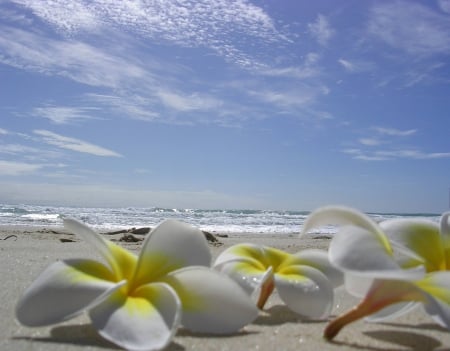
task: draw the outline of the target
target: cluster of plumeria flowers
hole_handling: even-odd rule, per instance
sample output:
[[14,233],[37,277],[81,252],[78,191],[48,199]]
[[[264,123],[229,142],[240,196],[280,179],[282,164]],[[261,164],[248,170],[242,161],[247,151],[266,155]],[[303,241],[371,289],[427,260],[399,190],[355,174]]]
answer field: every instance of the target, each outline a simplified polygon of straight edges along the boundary
[[420,305],[440,324],[450,329],[450,212],[442,214],[440,224],[416,219],[393,219],[378,223],[359,211],[341,206],[327,206],[314,211],[305,221],[301,236],[314,228],[332,224],[340,227],[332,239],[328,251],[308,249],[292,254],[275,248],[249,243],[237,244],[223,251],[211,265],[211,252],[202,231],[175,220],[165,220],[147,235],[139,256],[106,239],[86,225],[74,219],[64,218],[64,226],[95,247],[102,257],[101,261],[89,259],[69,259],[55,262],[45,269],[25,292],[17,304],[16,319],[25,326],[43,326],[56,324],[87,312],[93,326],[101,336],[120,347],[130,350],[161,350],[171,342],[180,326],[194,332],[214,334],[233,334],[256,319],[275,288],[285,305],[305,320],[327,320],[334,308],[334,289],[343,284],[349,293],[360,298],[361,302],[352,309],[331,321],[325,329],[324,337],[330,341],[347,324],[364,317],[370,321],[379,321],[398,316]]

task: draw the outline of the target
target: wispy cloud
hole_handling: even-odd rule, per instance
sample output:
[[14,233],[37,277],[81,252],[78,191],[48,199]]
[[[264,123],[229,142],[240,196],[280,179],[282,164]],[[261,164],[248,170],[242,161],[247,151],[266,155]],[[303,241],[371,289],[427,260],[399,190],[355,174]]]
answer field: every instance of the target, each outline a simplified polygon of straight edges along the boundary
[[352,73],[358,73],[373,70],[374,68],[374,64],[370,62],[366,61],[358,60],[351,60],[340,58],[337,63],[341,64],[346,71]]
[[246,91],[249,95],[265,103],[276,105],[280,108],[287,109],[294,109],[310,107],[314,104],[319,97],[329,93],[329,89],[323,85],[305,85],[301,86],[300,83],[297,87],[287,90],[275,89],[277,88],[267,89],[262,88]]
[[67,2],[62,0],[32,1],[23,2],[18,0],[17,2],[31,9],[34,14],[68,35],[73,35],[78,32],[97,32],[113,27],[120,28],[146,38],[150,38],[159,42],[168,42],[185,47],[206,47],[238,63],[242,58],[245,47],[249,41],[257,42],[261,45],[268,45],[277,42],[284,42],[288,39],[277,30],[274,22],[263,9],[244,0],[203,0],[192,2],[181,2],[174,0],[167,0],[163,2],[150,2],[126,0],[115,2],[98,0],[89,2],[78,0],[71,1],[71,7],[67,7]]
[[311,52],[306,55],[304,62],[298,66],[276,67],[265,67],[260,69],[259,72],[263,75],[279,77],[286,77],[300,79],[310,78],[318,76],[322,73],[318,65],[320,59],[320,55],[313,52]]
[[443,11],[447,13],[450,13],[450,0],[438,0],[438,3],[440,7],[442,10]]
[[74,138],[64,136],[45,130],[35,130],[34,133],[42,137],[44,142],[48,144],[56,146],[60,148],[66,149],[83,153],[86,153],[98,156],[113,157],[122,157],[119,153],[84,141]]
[[416,133],[417,131],[416,129],[412,129],[402,130],[393,128],[379,127],[373,127],[373,129],[377,132],[382,135],[395,136],[401,136],[399,137],[406,136],[410,136]]
[[411,55],[430,56],[437,54],[450,54],[450,23],[448,17],[418,3],[409,1],[394,1],[392,2],[381,2],[373,7],[370,13],[370,19],[368,25],[369,33],[392,47],[403,51]]
[[[417,129],[407,129],[403,130],[399,129],[378,126],[370,128],[371,137],[361,138],[357,140],[358,147],[342,149],[342,152],[349,155],[354,159],[368,161],[383,161],[399,159],[422,160],[450,158],[450,152],[425,152],[415,147],[401,147],[399,141],[417,134]],[[378,148],[380,145],[384,145],[383,149]]]
[[92,119],[97,119],[99,118],[92,115],[99,109],[95,108],[78,107],[58,106],[48,106],[44,107],[38,107],[34,108],[32,114],[36,116],[45,118],[51,121],[56,124],[68,124],[80,121]]
[[308,29],[311,35],[317,40],[320,45],[326,45],[331,38],[334,34],[334,29],[330,25],[327,19],[323,14],[319,14],[315,22],[308,24]]
[[46,74],[66,77],[80,83],[98,87],[105,87],[118,89],[137,79],[142,80],[144,76],[150,79],[146,70],[131,62],[130,58],[126,59],[117,55],[113,55],[95,46],[74,40],[63,40],[51,39],[32,32],[0,25],[0,51],[4,54],[0,55],[0,62],[18,68]]
[[435,159],[450,158],[450,152],[434,152],[426,153],[422,151],[413,149],[387,150],[368,151],[356,148],[350,149],[344,149],[343,152],[352,156],[352,158],[359,160],[370,161],[384,161],[400,159],[425,160]]
[[383,143],[380,139],[374,138],[361,138],[358,140],[360,144],[367,146],[377,146]]
[[169,91],[160,90],[157,94],[165,106],[169,106],[169,107],[178,111],[208,110],[215,108],[219,108],[222,104],[221,101],[213,97],[196,93],[186,96]]
[[33,173],[43,167],[44,166],[39,164],[25,163],[12,161],[0,160],[0,175],[5,176],[16,176]]

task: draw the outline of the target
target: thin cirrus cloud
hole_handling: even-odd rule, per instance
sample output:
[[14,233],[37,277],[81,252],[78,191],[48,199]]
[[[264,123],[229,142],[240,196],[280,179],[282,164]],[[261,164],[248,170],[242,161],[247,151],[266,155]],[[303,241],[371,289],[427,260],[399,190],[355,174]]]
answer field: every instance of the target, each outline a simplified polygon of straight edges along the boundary
[[[434,152],[426,153],[417,148],[403,148],[396,146],[397,141],[415,135],[418,131],[415,129],[408,129],[404,130],[386,127],[377,126],[370,129],[376,133],[373,137],[362,138],[358,139],[358,145],[361,147],[349,148],[342,150],[343,153],[349,155],[354,159],[368,161],[386,161],[398,159],[409,159],[418,160],[435,159],[450,158],[450,152]],[[389,145],[391,148],[378,149],[379,145]]]
[[352,73],[357,73],[374,70],[375,66],[372,62],[360,60],[351,60],[340,58],[338,62],[347,72]]
[[32,32],[6,26],[0,26],[0,49],[4,54],[0,56],[0,62],[18,68],[53,75],[59,75],[80,83],[98,87],[119,88],[131,81],[147,76],[147,72],[138,65],[117,55],[112,55],[92,45],[74,40],[61,40],[48,38]]
[[332,28],[327,19],[323,14],[319,14],[315,22],[308,24],[308,29],[311,35],[317,40],[319,44],[325,46],[334,34],[336,32]]
[[[171,0],[160,2],[145,2],[124,0],[115,2],[107,1],[71,1],[70,14],[66,1],[62,0],[54,1],[15,1],[31,9],[33,13],[49,23],[60,31],[67,33],[99,31],[112,26],[134,32],[145,38],[150,38],[159,41],[167,41],[181,46],[200,47],[207,47],[214,50],[228,59],[243,63],[243,52],[238,46],[245,47],[247,41],[251,38],[267,45],[276,42],[289,40],[276,30],[273,21],[261,8],[240,0],[222,0],[210,1],[206,0],[184,3],[180,5],[179,1]],[[239,41],[229,41],[230,35]]]
[[43,167],[43,165],[12,161],[0,160],[0,175],[5,176],[16,176],[24,174],[30,174],[35,172]]
[[378,133],[382,135],[395,136],[402,136],[400,137],[414,135],[417,131],[416,129],[398,130],[400,129],[381,127],[373,127],[374,130]]
[[89,154],[97,156],[108,157],[123,157],[119,153],[84,141],[75,138],[63,136],[46,130],[35,130],[34,133],[42,137],[42,140],[46,143],[50,145],[56,146],[60,148]]
[[387,150],[368,151],[355,148],[345,149],[344,148],[343,152],[352,156],[355,160],[372,161],[386,161],[400,159],[412,159],[416,160],[435,159],[450,158],[450,152],[442,152],[426,153],[419,150],[413,149]]
[[392,2],[381,2],[373,7],[370,13],[370,18],[368,24],[368,33],[384,42],[392,47],[403,51],[411,55],[417,55],[425,57],[437,54],[446,54],[450,53],[450,22],[447,15],[437,13],[426,7],[420,4],[407,1],[396,1]]
[[[251,75],[288,80],[292,85],[292,79],[301,79],[304,86],[297,99],[289,97],[283,99],[279,98],[280,91],[290,90],[290,87],[279,87],[270,91],[262,85],[250,92],[241,90],[248,98],[245,103],[258,103],[262,98],[273,110],[282,107],[291,110],[311,104],[327,90],[323,83],[305,80],[320,77],[319,54],[312,52],[308,53],[300,64],[274,64],[272,52],[277,48],[281,49],[292,42],[288,34],[282,33],[275,25],[274,21],[263,9],[245,1],[204,1],[181,3],[166,0],[164,4],[124,1],[114,3],[103,1],[71,1],[70,17],[67,13],[67,1],[46,1],[19,1],[15,2],[29,9],[33,14],[56,29],[56,37],[42,36],[42,32],[36,32],[0,25],[0,51],[4,52],[0,62],[22,69],[63,77],[92,87],[109,89],[99,94],[91,93],[103,111],[111,112],[109,116],[116,115],[134,119],[172,123],[205,121],[212,110],[220,110],[220,122],[228,118],[234,121],[240,120],[234,113],[245,108],[232,100],[234,92],[211,90],[211,82],[202,82],[197,89],[186,91],[187,87],[182,80],[169,80],[177,66],[165,60],[163,64],[156,58],[133,56],[122,45],[133,45],[135,39],[151,40],[155,45],[168,43],[180,47],[198,47],[207,49],[228,62],[241,67]],[[47,119],[57,124],[80,122],[91,117],[86,107],[76,111],[66,106],[42,106],[34,109],[33,114]],[[334,33],[325,16],[319,15],[316,21],[309,26],[310,32],[323,46]],[[261,110],[253,116],[260,119]],[[118,36],[126,40],[115,41]],[[105,40],[109,43],[107,47],[102,44]],[[267,116],[274,115],[266,111]]]
[[85,120],[93,119],[97,119],[99,118],[92,115],[99,109],[95,108],[76,107],[60,106],[46,106],[44,107],[38,107],[34,108],[32,114],[36,116],[45,118],[51,121],[56,124],[67,124]]

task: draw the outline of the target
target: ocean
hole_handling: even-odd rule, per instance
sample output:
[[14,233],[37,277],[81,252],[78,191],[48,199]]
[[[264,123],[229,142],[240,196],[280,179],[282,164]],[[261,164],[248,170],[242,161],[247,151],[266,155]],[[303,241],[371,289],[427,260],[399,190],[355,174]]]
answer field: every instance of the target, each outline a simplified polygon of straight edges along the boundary
[[[183,221],[209,232],[222,234],[231,233],[290,234],[299,233],[305,220],[309,213],[308,211],[283,211],[227,209],[206,210],[198,209],[174,209],[153,207],[147,208],[128,207],[120,208],[96,208],[16,205],[0,204],[0,225],[35,226],[44,226],[48,228],[62,226],[62,216],[77,218],[100,231],[146,227],[153,227],[165,219],[175,219]],[[368,213],[376,222],[392,218],[422,218],[438,222],[441,214],[424,214]],[[313,231],[312,235],[328,235],[336,232],[336,227],[329,226]]]

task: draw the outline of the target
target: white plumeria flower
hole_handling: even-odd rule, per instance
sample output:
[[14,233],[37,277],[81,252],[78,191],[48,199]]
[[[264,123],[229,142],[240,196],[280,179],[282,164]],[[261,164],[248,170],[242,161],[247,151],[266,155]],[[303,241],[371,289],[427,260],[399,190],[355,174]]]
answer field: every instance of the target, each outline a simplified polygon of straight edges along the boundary
[[139,257],[119,246],[107,240],[84,224],[73,219],[64,219],[64,225],[68,230],[81,236],[98,249],[105,262],[88,259],[69,259],[53,263],[33,282],[17,305],[16,315],[19,322],[27,326],[43,326],[58,323],[88,311],[93,325],[104,338],[123,348],[131,350],[161,350],[170,343],[180,323],[192,331],[221,334],[235,332],[258,316],[258,310],[246,293],[232,280],[209,268],[211,257],[207,242],[202,232],[185,224],[172,220],[164,221],[146,237]]
[[366,215],[353,209],[337,206],[329,206],[317,210],[310,215],[304,225],[303,233],[314,227],[330,224],[338,224],[342,225],[330,243],[329,254],[331,263],[345,272],[346,286],[350,293],[363,297],[363,301],[352,310],[330,323],[325,332],[326,338],[332,339],[343,326],[357,319],[368,316],[370,321],[379,321],[398,316],[421,304],[430,315],[441,324],[450,329],[450,235],[449,212],[442,215],[440,225],[434,222],[417,219],[392,219],[377,224]]
[[262,309],[275,287],[280,297],[289,308],[303,317],[309,319],[325,319],[333,308],[334,288],[342,284],[342,274],[330,265],[325,251],[317,250],[304,250],[295,254],[290,254],[279,249],[247,243],[235,245],[227,249],[219,255],[214,264],[216,269],[228,275],[236,281],[251,295],[255,298],[257,306]]

